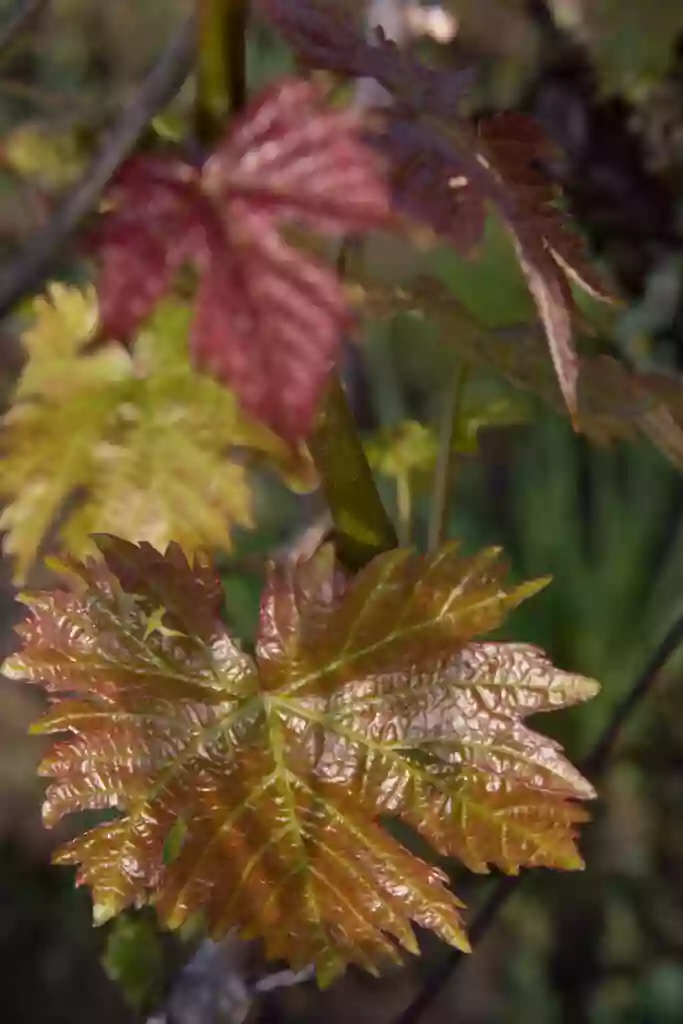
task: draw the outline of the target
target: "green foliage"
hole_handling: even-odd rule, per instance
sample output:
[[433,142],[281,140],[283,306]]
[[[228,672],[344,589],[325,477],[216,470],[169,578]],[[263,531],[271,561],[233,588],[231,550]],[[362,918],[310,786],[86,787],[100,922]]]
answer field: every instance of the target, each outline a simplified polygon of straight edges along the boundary
[[102,962],[108,976],[120,984],[126,998],[132,1007],[141,1012],[150,1012],[158,1003],[163,993],[164,973],[163,956],[158,931],[152,918],[145,914],[128,913],[120,916],[112,924]]
[[379,473],[396,481],[405,480],[410,484],[415,475],[428,475],[434,468],[438,452],[438,443],[434,432],[420,423],[413,421],[405,421],[395,426],[385,428],[365,444],[366,452],[371,466]]
[[[401,312],[419,324],[433,325],[447,344],[453,347],[455,358],[471,363],[478,371],[499,373],[516,387],[530,393],[560,412],[567,407],[546,356],[543,338],[531,328],[485,330],[439,280],[423,277],[399,286],[365,278],[350,293],[355,303],[371,317],[390,318]],[[677,378],[661,373],[638,374],[630,372],[624,364],[610,356],[600,354],[578,357],[578,409],[574,423],[589,439],[603,445],[619,440],[635,441],[641,435],[651,441],[672,464],[683,472],[683,391]],[[494,400],[491,418],[495,423],[498,408],[503,419],[508,415],[513,422],[517,417],[514,402],[497,404]],[[485,405],[480,414],[484,426],[488,417]]]
[[26,124],[18,128],[5,138],[3,156],[6,163],[13,171],[35,183],[44,189],[57,189],[73,183],[83,171],[83,157],[73,136],[51,133],[45,127],[35,124]]
[[[683,12],[677,0],[662,0],[653,6],[644,0],[629,0],[628,4],[615,0],[601,0],[601,3],[583,3],[579,20],[573,24],[569,17],[569,25],[588,45],[599,73],[603,87],[608,92],[623,91],[634,97],[658,78],[674,57],[672,41],[683,31]],[[562,14],[562,0],[553,0],[553,6]]]

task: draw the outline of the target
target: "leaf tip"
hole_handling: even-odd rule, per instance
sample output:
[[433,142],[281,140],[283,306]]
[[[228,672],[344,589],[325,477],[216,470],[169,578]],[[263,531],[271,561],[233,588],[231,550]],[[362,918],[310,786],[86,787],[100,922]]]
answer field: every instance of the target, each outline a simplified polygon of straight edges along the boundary
[[587,701],[592,699],[600,693],[601,689],[601,684],[596,680],[592,678],[583,676],[576,676],[576,691],[578,699],[582,701]]
[[23,680],[26,676],[26,670],[23,658],[19,654],[14,654],[7,657],[0,665],[0,672],[4,677],[13,681]]
[[97,928],[105,924],[116,916],[117,912],[116,908],[112,905],[107,903],[100,903],[94,902],[92,913],[93,919],[93,923]]
[[[322,990],[329,988],[334,981],[343,973],[345,965],[338,956],[331,954],[326,957],[319,959],[315,966],[316,980],[319,988]],[[373,973],[371,969],[369,973]]]
[[531,598],[545,589],[552,583],[553,578],[550,574],[533,580],[528,581],[522,585],[523,595],[523,599]]
[[454,927],[448,937],[449,943],[456,948],[463,954],[470,954],[472,951],[472,945],[465,931],[461,926]]
[[558,858],[557,867],[562,870],[567,871],[584,871],[586,866],[585,861],[579,852],[576,849],[573,854],[566,855],[566,857]]

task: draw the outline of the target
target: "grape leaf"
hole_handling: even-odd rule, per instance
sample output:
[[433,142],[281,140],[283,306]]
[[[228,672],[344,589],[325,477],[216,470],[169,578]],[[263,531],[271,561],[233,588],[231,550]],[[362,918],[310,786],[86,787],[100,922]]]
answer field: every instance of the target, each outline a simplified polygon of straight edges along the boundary
[[265,92],[233,125],[228,135],[201,168],[180,157],[139,156],[123,168],[109,193],[110,208],[96,228],[90,242],[102,266],[98,285],[105,329],[110,336],[125,340],[171,286],[183,266],[193,265],[199,278],[190,347],[196,362],[233,388],[245,408],[291,442],[308,435],[324,384],[350,320],[341,284],[332,269],[289,246],[280,233],[281,226],[294,222],[330,235],[367,231],[388,223],[390,204],[377,157],[362,141],[357,111],[323,109],[319,92],[310,83],[292,78]]
[[395,479],[408,479],[414,474],[427,474],[434,469],[438,453],[438,441],[434,430],[416,421],[406,420],[394,425],[383,427],[368,439],[364,446],[369,463],[374,470],[382,475]]
[[568,277],[599,299],[611,301],[613,297],[587,259],[579,235],[571,231],[557,204],[559,192],[540,170],[538,162],[549,155],[550,147],[539,126],[527,117],[512,113],[481,120],[472,127],[459,114],[457,104],[460,94],[449,76],[421,65],[412,55],[406,56],[389,40],[379,39],[374,47],[363,41],[354,25],[339,15],[327,0],[261,0],[260,7],[304,59],[342,73],[373,76],[397,101],[386,128],[375,135],[375,144],[389,159],[395,199],[401,209],[423,220],[462,251],[471,250],[483,233],[487,203],[494,206],[510,234],[523,273],[541,319],[560,386],[572,419],[576,419],[578,362],[574,346],[572,323],[575,310]]
[[107,976],[119,984],[126,1000],[136,1011],[150,1013],[162,1000],[164,989],[164,960],[160,937],[152,919],[148,916],[128,914],[118,918],[108,937],[102,963]]
[[540,162],[553,152],[538,126],[530,119],[510,112],[479,121],[474,131],[464,124],[441,134],[433,123],[411,117],[392,121],[388,131],[377,140],[382,150],[389,156],[397,201],[403,209],[423,219],[436,233],[465,253],[482,239],[488,204],[493,205],[507,229],[545,331],[558,380],[572,418],[576,418],[578,363],[573,341],[573,321],[576,311],[570,285],[570,280],[601,301],[612,301],[614,296],[589,262],[583,242],[559,207],[560,192],[540,169]]
[[353,78],[375,78],[391,94],[399,97],[408,79],[412,92],[412,104],[425,110],[439,111],[446,116],[457,116],[464,90],[472,81],[470,70],[436,70],[415,60],[414,54],[404,51],[378,27],[374,39],[366,39],[363,34],[366,13],[362,4],[359,9],[338,0],[254,0],[253,8],[280,32],[295,52],[298,58],[310,67],[329,70]]
[[[416,421],[406,420],[381,428],[364,443],[366,455],[373,470],[388,478],[410,481],[414,491],[424,489],[431,484],[438,456],[439,441],[435,429]],[[462,410],[452,444],[453,454],[472,455],[478,452],[480,430],[491,427],[516,425],[529,421],[529,411],[522,402],[515,403],[510,397],[473,395],[471,391],[464,396]]]
[[[43,813],[48,826],[77,809],[115,808],[118,815],[62,847],[57,862],[80,865],[79,880],[93,889],[96,921],[103,921],[132,904],[153,903],[165,924],[176,928],[201,909],[214,936],[236,927],[243,934],[264,938],[267,956],[288,960],[295,969],[313,962],[322,980],[329,980],[351,962],[372,970],[404,948],[417,951],[410,921],[431,929],[448,942],[467,949],[457,898],[447,890],[445,875],[401,846],[378,822],[382,814],[409,821],[442,854],[456,855],[479,872],[494,864],[511,873],[524,864],[573,869],[583,866],[575,845],[575,825],[585,817],[577,801],[593,797],[593,788],[564,757],[558,744],[526,728],[524,716],[585,701],[599,689],[594,681],[556,669],[536,647],[471,639],[498,626],[508,611],[540,589],[545,581],[509,586],[496,548],[465,558],[454,543],[425,558],[400,549],[380,556],[351,580],[341,572],[328,545],[307,562],[271,568],[262,599],[259,633],[253,658],[239,649],[220,619],[220,589],[205,561],[191,569],[175,545],[165,555],[109,537],[99,537],[102,559],[66,564],[74,588],[22,596],[32,615],[19,629],[24,645],[3,666],[7,676],[43,683],[53,699],[51,709],[33,731],[61,734],[41,767],[51,779]],[[179,842],[168,841],[179,820],[184,824]]]
[[563,193],[542,168],[559,155],[539,124],[529,117],[512,112],[507,112],[479,120],[476,125],[477,133],[485,146],[494,168],[513,196],[519,212],[517,216],[534,226],[554,260],[574,283],[598,300],[610,302],[615,300],[614,290],[590,259],[583,239],[559,204]]
[[191,369],[187,354],[188,312],[178,305],[165,304],[138,337],[131,353],[115,342],[89,349],[97,329],[97,306],[94,293],[53,285],[48,296],[35,300],[35,322],[23,335],[28,361],[18,385],[14,404],[4,418],[1,446],[0,493],[9,503],[0,516],[0,528],[7,531],[3,544],[5,553],[16,557],[16,580],[24,580],[59,516],[59,541],[77,556],[88,550],[90,532],[114,531],[131,540],[148,540],[162,551],[173,538],[189,553],[204,545],[230,549],[232,527],[251,525],[250,492],[245,466],[229,454],[239,447],[268,455],[293,484],[306,467],[273,433],[242,415],[233,396],[212,379]]
[[[402,313],[432,323],[459,357],[484,372],[496,372],[518,388],[535,396],[557,411],[566,410],[555,376],[545,354],[545,346],[541,334],[526,326],[495,330],[487,329],[435,278],[418,278],[399,286],[373,278],[354,265],[354,281],[346,284],[350,300],[368,316],[386,319]],[[640,435],[646,438],[679,470],[683,472],[683,380],[661,374],[636,374],[611,356],[600,354],[579,357],[578,404],[576,422],[580,430],[595,443],[605,445],[621,440],[635,441]]]

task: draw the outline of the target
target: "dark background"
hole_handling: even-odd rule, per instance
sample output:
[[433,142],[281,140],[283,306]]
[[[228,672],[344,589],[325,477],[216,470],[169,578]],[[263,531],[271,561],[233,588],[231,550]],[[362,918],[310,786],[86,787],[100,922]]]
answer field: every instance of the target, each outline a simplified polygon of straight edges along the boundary
[[[425,55],[444,64],[467,63],[476,71],[468,106],[477,112],[514,107],[535,114],[564,152],[554,171],[565,187],[570,207],[627,300],[623,309],[598,324],[606,344],[640,367],[683,371],[683,5],[673,0],[555,0],[549,3],[502,0],[450,0],[460,24],[453,42]],[[576,436],[559,412],[524,402],[495,379],[478,455],[460,459],[448,531],[472,548],[493,541],[504,544],[518,576],[553,575],[554,585],[512,618],[505,635],[538,642],[561,665],[601,679],[604,691],[593,704],[544,722],[578,762],[683,607],[683,478],[646,443],[598,450]],[[683,683],[680,659],[674,659],[624,737],[600,788],[600,802],[581,843],[589,867],[580,875],[534,872],[424,1018],[437,1024],[672,1024],[683,1020]],[[147,915],[132,915],[108,929],[92,930],[88,895],[74,890],[70,871],[47,866],[56,837],[40,825],[41,784],[35,774],[40,745],[25,733],[40,706],[40,694],[4,681],[0,693],[0,1018],[10,1024],[117,1024],[142,1018],[169,998],[199,939],[168,940]],[[190,5],[180,0],[51,0],[0,57],[0,249],[10,261],[86,162],[102,132]],[[253,984],[265,973],[257,949],[228,946],[200,970],[195,994],[177,1024],[238,1021],[247,1009],[254,1020],[388,1022],[394,1020],[446,953],[437,941],[424,937],[424,957],[377,981],[352,971],[326,994],[307,983],[241,1002],[237,978]],[[451,367],[451,350],[409,322],[373,330],[364,349],[350,360],[352,396],[377,466],[385,468],[406,420],[436,423],[442,375]],[[477,263],[439,255],[442,276],[486,326],[532,325],[533,312],[508,245],[493,224]],[[232,619],[246,632],[253,626],[260,576],[250,565],[304,521],[302,504],[264,489],[259,527],[225,572]],[[260,28],[250,38],[250,82],[257,83],[289,67],[288,53]],[[21,357],[10,321],[3,330],[1,390],[8,399]],[[154,129],[168,138],[183,132],[192,93],[186,89]],[[424,539],[430,499],[418,473],[411,480],[415,538]],[[10,628],[17,615],[6,569],[0,597],[3,650],[15,643]],[[485,898],[492,880],[468,877],[452,866],[460,893],[473,908]],[[55,274],[74,274],[73,253],[60,252]],[[395,480],[380,471],[380,484],[393,511]],[[19,4],[0,0],[0,31]],[[106,975],[122,976],[122,988]]]

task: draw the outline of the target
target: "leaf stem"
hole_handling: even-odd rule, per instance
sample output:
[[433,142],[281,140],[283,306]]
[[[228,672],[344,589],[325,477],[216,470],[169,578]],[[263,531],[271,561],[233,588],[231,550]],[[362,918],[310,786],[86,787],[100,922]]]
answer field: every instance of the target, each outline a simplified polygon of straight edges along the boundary
[[462,413],[462,402],[468,375],[468,366],[464,362],[458,369],[450,385],[444,395],[440,421],[438,454],[434,477],[433,495],[428,538],[428,549],[432,552],[438,549],[445,540],[448,523],[449,500],[453,490],[457,454],[455,446]]
[[344,389],[338,377],[333,374],[324,404],[309,443],[310,451],[321,479],[335,529],[338,556],[349,569],[358,570],[379,554],[396,547],[398,543],[393,524],[382,502],[363,448]]
[[[355,423],[353,413],[339,376],[333,372],[324,402],[308,445],[316,468],[319,474],[334,527],[337,554],[342,563],[353,571],[359,570],[380,553],[399,546],[393,523],[382,502]],[[341,244],[335,261],[340,278],[344,276],[350,256],[358,250],[359,240],[348,236]]]
[[397,523],[397,529],[399,544],[404,547],[410,546],[412,534],[412,500],[410,479],[408,473],[400,473],[396,479]]
[[246,36],[249,8],[248,0],[199,0],[197,89],[195,115],[195,126],[198,139],[204,145],[211,147],[224,131],[228,118],[243,108],[246,101]]
[[[655,684],[662,670],[683,642],[683,616],[672,626],[656,649],[647,665],[621,702],[617,705],[590,752],[580,765],[581,770],[595,781],[606,768],[625,727]],[[431,1007],[446,985],[453,980],[467,955],[453,949],[427,978],[420,992],[396,1020],[394,1024],[416,1024],[427,1010]],[[485,902],[477,913],[469,930],[469,934],[473,944],[481,940],[495,921],[508,900],[521,886],[528,875],[518,875],[513,877],[504,876],[496,883]]]

